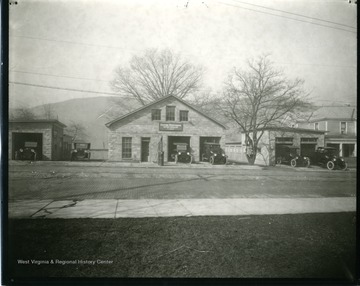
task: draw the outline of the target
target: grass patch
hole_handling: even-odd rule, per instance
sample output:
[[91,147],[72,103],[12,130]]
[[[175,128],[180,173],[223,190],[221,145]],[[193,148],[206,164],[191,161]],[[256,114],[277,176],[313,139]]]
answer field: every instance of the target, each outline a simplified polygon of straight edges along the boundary
[[[308,214],[286,215],[206,217],[100,219],[57,219],[9,220],[9,278],[34,277],[38,278],[45,277],[198,277],[285,278],[336,278],[350,280],[355,270],[355,213],[337,213],[335,214]],[[50,265],[18,264],[17,259],[30,260],[109,260],[112,264],[100,264],[90,265],[82,264],[66,265],[54,264]]]

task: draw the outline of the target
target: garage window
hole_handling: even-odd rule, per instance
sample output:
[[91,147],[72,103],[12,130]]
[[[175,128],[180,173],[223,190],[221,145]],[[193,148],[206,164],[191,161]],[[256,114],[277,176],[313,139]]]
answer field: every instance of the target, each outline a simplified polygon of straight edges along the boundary
[[167,106],[166,109],[166,121],[175,121],[175,106]]
[[131,159],[132,151],[132,138],[130,137],[123,137],[122,140],[122,158],[125,159]]
[[188,121],[188,111],[186,110],[180,110],[180,121]]
[[276,137],[276,143],[289,144],[293,144],[293,138],[291,137]]
[[161,120],[161,110],[159,109],[152,109],[152,121],[157,120]]
[[347,122],[341,122],[340,124],[340,128],[341,134],[346,134],[347,132]]
[[317,142],[317,138],[301,138],[301,143],[311,143],[316,144]]
[[315,122],[317,123],[314,123],[314,130],[319,130],[319,123]]

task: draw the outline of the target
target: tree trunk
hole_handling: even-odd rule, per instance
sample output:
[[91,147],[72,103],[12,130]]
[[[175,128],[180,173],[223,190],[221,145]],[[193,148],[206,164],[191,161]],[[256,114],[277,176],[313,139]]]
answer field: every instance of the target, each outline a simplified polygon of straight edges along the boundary
[[254,165],[255,159],[256,159],[256,155],[254,154],[248,154],[250,155],[246,155],[249,165]]

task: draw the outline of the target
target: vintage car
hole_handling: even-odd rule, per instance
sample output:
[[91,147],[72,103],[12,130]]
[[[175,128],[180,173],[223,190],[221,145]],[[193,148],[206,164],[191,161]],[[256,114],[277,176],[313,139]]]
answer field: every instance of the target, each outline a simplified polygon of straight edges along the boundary
[[330,170],[338,169],[343,170],[347,169],[347,164],[344,159],[338,156],[338,152],[336,148],[328,147],[318,147],[311,157],[311,164],[317,165],[325,167]]
[[305,156],[300,156],[299,153],[299,148],[294,146],[281,146],[278,150],[276,161],[277,164],[283,164],[281,163],[289,164],[293,167],[300,167],[298,166],[305,167],[309,167],[310,165],[310,158]]
[[211,163],[212,164],[220,163],[221,164],[226,164],[227,162],[227,157],[221,147],[219,143],[215,143],[205,142],[204,145],[204,151],[201,157],[202,161],[207,161]]
[[20,148],[19,150],[15,152],[15,159],[18,160],[26,160],[35,161],[36,159],[36,151],[34,149],[30,148]]
[[72,151],[71,156],[71,160],[79,160],[83,159],[90,160],[91,153],[90,150],[90,143],[74,143],[74,148]]
[[171,156],[173,160],[174,158],[175,163],[181,162],[184,163],[192,163],[193,157],[191,153],[189,145],[186,143],[174,143],[172,144],[176,146],[175,147],[174,151]]

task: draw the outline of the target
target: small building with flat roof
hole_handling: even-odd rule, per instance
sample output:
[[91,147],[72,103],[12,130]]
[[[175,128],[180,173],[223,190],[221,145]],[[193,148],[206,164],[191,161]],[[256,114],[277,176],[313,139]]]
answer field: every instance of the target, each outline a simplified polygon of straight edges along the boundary
[[67,126],[57,120],[44,120],[39,119],[35,120],[9,120],[9,160],[33,159],[38,160],[65,160],[68,158],[71,151],[71,142],[69,146],[69,140],[68,136],[64,134],[64,128]]
[[[299,151],[302,156],[311,156],[318,147],[325,147],[325,132],[318,130],[311,130],[302,128],[282,127],[266,127],[268,128],[259,129],[259,131],[264,131],[263,135],[260,140],[258,146],[255,164],[264,165],[275,165],[276,159],[279,155],[282,146],[291,146],[298,147]],[[229,160],[242,163],[247,163],[246,152],[253,152],[253,150],[249,150],[249,146],[244,145],[245,139],[245,134],[241,134],[242,138],[240,142],[226,142],[226,146],[225,151],[228,156]]]

